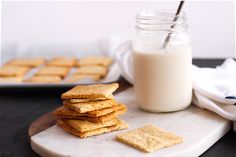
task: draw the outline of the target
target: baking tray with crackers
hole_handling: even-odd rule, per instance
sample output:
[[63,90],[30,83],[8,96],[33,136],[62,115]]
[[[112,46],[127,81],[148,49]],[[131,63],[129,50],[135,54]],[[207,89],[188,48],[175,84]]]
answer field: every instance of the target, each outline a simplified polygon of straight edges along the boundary
[[113,61],[110,57],[102,56],[90,56],[77,58],[75,57],[64,57],[56,56],[51,59],[39,58],[21,58],[13,59],[7,62],[0,67],[0,88],[4,88],[39,87],[71,87],[80,84],[110,83],[118,81],[121,73],[118,64]]

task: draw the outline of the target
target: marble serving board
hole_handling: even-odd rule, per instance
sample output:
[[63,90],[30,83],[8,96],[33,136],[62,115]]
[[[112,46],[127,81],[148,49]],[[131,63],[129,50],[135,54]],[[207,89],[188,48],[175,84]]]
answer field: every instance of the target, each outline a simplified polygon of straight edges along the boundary
[[[93,156],[106,157],[139,157],[143,156],[148,157],[191,157],[200,155],[210,147],[218,140],[229,131],[231,125],[229,121],[222,118],[217,115],[206,110],[201,109],[192,105],[185,110],[177,112],[161,114],[144,112],[137,107],[134,97],[133,88],[131,88],[115,96],[118,101],[126,104],[128,108],[128,112],[120,117],[122,119],[129,123],[129,129],[105,134],[82,139],[69,134],[65,132],[60,128],[55,125],[31,137],[31,147],[35,152],[44,157],[89,157]],[[147,124],[153,124],[172,132],[184,138],[184,142],[181,144],[159,150],[152,153],[144,153],[129,146],[115,140],[115,135],[136,128],[142,127]]]

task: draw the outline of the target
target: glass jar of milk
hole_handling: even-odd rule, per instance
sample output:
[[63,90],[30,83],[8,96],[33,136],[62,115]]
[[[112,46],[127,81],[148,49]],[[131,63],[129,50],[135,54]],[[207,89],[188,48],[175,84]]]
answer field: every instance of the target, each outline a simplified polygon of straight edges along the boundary
[[136,36],[133,41],[134,77],[134,86],[137,103],[141,109],[152,112],[169,112],[181,110],[187,107],[191,104],[192,94],[192,79],[191,68],[192,64],[191,45],[190,39],[187,30],[186,17],[184,12],[177,16],[171,13],[162,13],[150,10],[146,10],[137,14],[136,19]]

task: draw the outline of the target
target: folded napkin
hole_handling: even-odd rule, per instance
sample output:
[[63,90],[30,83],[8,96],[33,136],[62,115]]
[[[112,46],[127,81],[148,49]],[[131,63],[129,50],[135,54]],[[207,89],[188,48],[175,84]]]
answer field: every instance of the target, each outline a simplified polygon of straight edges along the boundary
[[[193,82],[193,96],[192,103],[200,107],[207,109],[217,114],[226,119],[230,120],[235,121],[234,129],[236,132],[236,62],[232,59],[226,59],[223,64],[214,68],[200,68],[192,64]],[[129,82],[133,85],[133,70],[132,49],[132,45],[131,41],[127,41],[119,46],[115,52],[117,61],[120,66],[122,72],[122,76]]]
[[193,96],[192,103],[202,108],[204,108],[216,113],[226,119],[228,119],[234,121],[234,129],[236,132],[236,75],[236,62],[232,59],[228,59],[224,61],[224,63],[220,66],[215,67],[217,68],[200,68],[196,66],[193,65],[192,69],[193,75]]

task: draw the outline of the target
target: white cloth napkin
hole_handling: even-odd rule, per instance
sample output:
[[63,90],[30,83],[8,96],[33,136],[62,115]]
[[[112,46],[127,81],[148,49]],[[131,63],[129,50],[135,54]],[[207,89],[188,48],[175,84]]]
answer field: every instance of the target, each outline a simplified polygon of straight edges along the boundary
[[[207,109],[217,114],[226,119],[231,120],[235,122],[234,129],[236,132],[236,99],[227,99],[226,97],[232,98],[236,96],[236,62],[232,59],[226,59],[223,64],[215,68],[200,68],[196,66],[192,65],[193,81],[193,96],[192,103],[200,107]],[[121,44],[115,52],[116,54],[116,59],[120,66],[122,72],[122,76],[129,82],[133,85],[133,70],[132,47],[132,42],[128,41],[122,44]]]
[[226,59],[223,64],[215,68],[200,68],[198,67],[193,65],[192,69],[193,75],[193,93],[194,93],[192,101],[193,103],[194,104],[202,108],[204,108],[216,113],[226,119],[228,119],[234,121],[234,129],[236,132],[236,99],[232,99],[236,97],[236,62],[232,59]]

